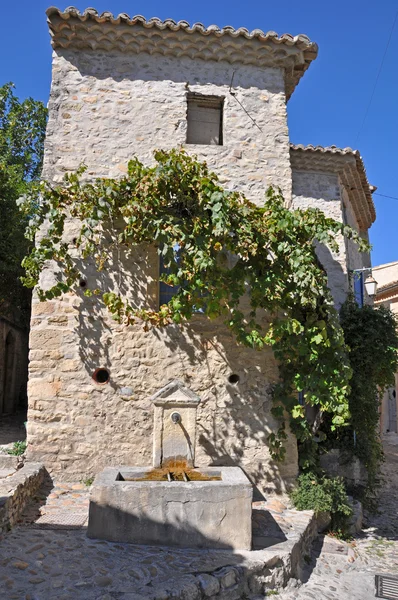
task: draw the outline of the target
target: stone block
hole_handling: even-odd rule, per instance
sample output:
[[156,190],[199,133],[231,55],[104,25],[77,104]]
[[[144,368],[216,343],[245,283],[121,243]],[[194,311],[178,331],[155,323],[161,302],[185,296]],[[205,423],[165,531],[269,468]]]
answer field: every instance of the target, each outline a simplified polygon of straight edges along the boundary
[[13,455],[5,454],[4,454],[0,452],[0,469],[16,469],[18,464],[18,457]]
[[348,525],[348,531],[350,535],[354,535],[360,531],[361,531],[363,522],[363,508],[361,502],[355,500],[349,495],[350,506],[351,505],[353,512]]
[[354,485],[363,484],[366,480],[366,469],[359,459],[355,457],[348,460],[342,454],[339,449],[333,449],[320,457],[320,466],[332,477],[341,476],[350,485]]
[[212,597],[218,593],[220,589],[220,584],[219,580],[215,577],[206,573],[203,573],[199,575],[198,574],[197,579],[199,583],[201,591],[202,591],[205,597]]
[[220,475],[222,480],[180,482],[176,481],[135,481],[144,477],[152,470],[148,467],[108,467],[96,477],[91,491],[88,529],[87,533],[88,537],[147,545],[155,544],[169,546],[236,549],[251,550],[252,525],[251,521],[252,505],[252,485],[239,467],[213,467],[200,469],[201,473],[211,476]]

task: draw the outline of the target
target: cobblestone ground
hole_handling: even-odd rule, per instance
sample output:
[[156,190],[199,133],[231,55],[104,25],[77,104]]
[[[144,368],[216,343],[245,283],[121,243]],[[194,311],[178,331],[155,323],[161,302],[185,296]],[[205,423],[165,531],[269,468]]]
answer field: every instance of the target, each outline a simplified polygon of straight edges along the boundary
[[159,547],[142,547],[126,544],[118,544],[87,539],[85,525],[88,517],[89,491],[84,484],[59,483],[54,487],[49,480],[36,498],[36,502],[31,504],[25,512],[18,527],[0,537],[0,600],[112,600],[121,598],[125,600],[139,600],[147,597],[146,587],[149,583],[152,591],[157,586],[167,589],[169,581],[171,588],[184,585],[184,576],[211,571],[231,562],[231,553],[223,552],[182,550]]
[[[216,570],[222,587],[227,580],[234,579],[225,586],[234,585],[235,577],[233,567],[242,563],[242,556],[239,552],[210,550],[192,550],[162,547],[136,546],[89,539],[85,536],[88,516],[89,488],[83,483],[54,483],[48,478],[22,516],[17,526],[0,537],[0,600],[163,600],[172,596],[191,600],[197,597],[197,588],[192,587],[193,580],[201,581],[200,585],[207,585],[208,596],[212,597],[210,590],[218,580],[208,575]],[[304,523],[308,523],[308,515],[287,509],[279,500],[275,499],[267,503],[257,503],[254,512],[254,541],[257,548],[282,543],[289,537],[303,530]]]
[[[183,550],[160,547],[142,547],[126,544],[115,544],[86,538],[85,527],[88,515],[89,489],[84,483],[53,483],[48,480],[23,515],[18,527],[0,537],[0,600],[146,600],[151,589],[151,598],[164,599],[166,590],[176,591],[190,585],[187,578],[211,572],[226,565],[230,567],[240,562],[241,556],[227,551]],[[304,567],[304,584],[291,580],[289,587],[274,596],[283,600],[369,600],[375,598],[374,577],[376,573],[398,574],[398,436],[386,439],[385,489],[380,502],[380,514],[370,518],[366,528],[351,546],[328,537],[320,537]],[[283,505],[279,501],[273,508],[274,519],[283,514]]]
[[12,447],[13,443],[18,441],[22,441],[26,439],[26,429],[24,423],[27,419],[26,410],[14,414],[0,417],[0,450],[2,447],[7,448]]
[[[370,600],[375,598],[375,574],[386,573],[398,576],[398,436],[389,433],[384,440],[386,459],[384,466],[385,484],[379,505],[379,514],[368,517],[364,524],[365,529],[351,545],[341,543],[329,537],[320,537],[314,545],[312,555],[304,569],[305,583],[295,589],[290,588],[280,592],[277,598],[284,600]],[[297,585],[292,580],[291,585]]]

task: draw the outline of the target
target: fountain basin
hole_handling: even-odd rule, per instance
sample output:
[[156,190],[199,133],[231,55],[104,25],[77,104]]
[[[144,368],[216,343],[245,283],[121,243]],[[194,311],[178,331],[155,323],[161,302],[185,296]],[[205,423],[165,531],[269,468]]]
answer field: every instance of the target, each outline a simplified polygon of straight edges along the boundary
[[175,546],[191,548],[224,548],[247,550],[251,550],[252,526],[251,520],[252,508],[252,485],[241,469],[237,467],[210,467],[191,470],[199,475],[191,481],[154,481],[150,479],[153,467],[106,467],[95,479],[90,496],[89,519],[87,534],[89,538],[97,538],[117,542],[128,542],[137,544]]

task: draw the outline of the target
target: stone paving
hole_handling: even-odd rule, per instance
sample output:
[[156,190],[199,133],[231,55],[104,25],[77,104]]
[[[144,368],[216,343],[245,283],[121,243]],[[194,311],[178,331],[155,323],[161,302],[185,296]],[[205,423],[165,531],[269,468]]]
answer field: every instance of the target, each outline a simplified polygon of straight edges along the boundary
[[[88,539],[86,533],[90,488],[83,483],[53,483],[49,477],[20,519],[19,525],[0,538],[0,600],[165,600],[171,598],[191,600],[214,597],[229,600],[244,597],[256,597],[241,594],[241,583],[247,573],[258,570],[262,587],[274,587],[287,571],[279,568],[283,564],[290,566],[292,562],[291,553],[293,548],[300,552],[301,542],[313,521],[312,513],[308,511],[299,512],[290,510],[276,498],[268,503],[256,503],[254,509],[254,543],[257,551],[244,553],[218,550],[192,550],[163,547],[135,546]],[[280,578],[272,571],[275,566]]]
[[0,417],[0,452],[4,450],[12,447],[14,442],[26,440],[26,429],[24,423],[27,419],[26,412],[22,410],[14,414]]
[[398,435],[388,434],[384,440],[386,459],[383,469],[386,482],[379,503],[379,514],[367,516],[365,528],[351,544],[340,543],[332,538],[320,536],[304,566],[303,578],[307,581],[296,589],[297,581],[292,580],[288,588],[280,592],[277,597],[282,600],[370,600],[375,598],[375,574],[386,573],[398,576]]
[[[263,594],[244,595],[238,592],[236,582],[250,555],[261,561],[276,548],[283,548],[297,533],[299,526],[297,518],[303,520],[300,526],[304,527],[305,516],[290,510],[279,500],[254,505],[254,546],[262,549],[249,553],[222,551],[174,549],[166,547],[143,547],[87,539],[85,526],[87,522],[89,498],[89,487],[82,483],[53,483],[49,478],[21,517],[19,525],[0,537],[0,600],[165,600],[169,598],[185,598],[189,600],[200,598],[265,598]],[[385,488],[380,500],[380,514],[369,517],[364,531],[351,543],[347,544],[327,536],[319,536],[311,552],[304,556],[304,563],[300,575],[304,584],[292,578],[285,589],[279,588],[277,597],[281,600],[367,600],[375,598],[374,577],[376,573],[398,574],[398,435],[386,438]],[[267,582],[271,588],[278,584],[271,578]],[[198,586],[204,594],[198,596]]]

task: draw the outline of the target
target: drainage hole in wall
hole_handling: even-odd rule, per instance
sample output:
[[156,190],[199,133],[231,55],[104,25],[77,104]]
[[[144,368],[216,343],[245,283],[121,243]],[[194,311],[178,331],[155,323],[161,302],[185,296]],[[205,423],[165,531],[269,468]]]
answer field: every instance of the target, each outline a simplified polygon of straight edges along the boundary
[[87,284],[87,281],[84,279],[80,279],[79,282],[79,286],[82,288],[86,288]]
[[104,368],[97,368],[93,375],[93,378],[95,382],[100,384],[104,384],[108,382],[110,377],[110,374],[108,370]]
[[231,374],[230,376],[229,374],[228,381],[229,383],[234,385],[238,384],[240,380],[240,376],[237,374]]

